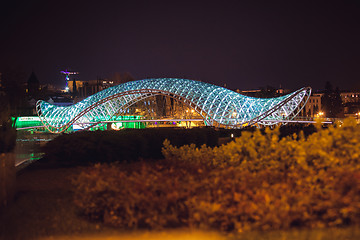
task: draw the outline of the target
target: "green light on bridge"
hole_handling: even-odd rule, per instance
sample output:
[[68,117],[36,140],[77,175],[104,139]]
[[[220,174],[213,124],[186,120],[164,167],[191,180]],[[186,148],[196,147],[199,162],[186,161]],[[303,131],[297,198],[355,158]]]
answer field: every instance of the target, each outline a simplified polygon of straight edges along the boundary
[[[117,129],[130,128],[142,129],[146,127],[145,123],[139,122],[119,122],[122,121],[141,120],[141,116],[116,116],[118,117],[114,117],[110,120],[115,121],[119,121],[118,123],[114,123]],[[32,127],[43,126],[43,124],[40,120],[38,116],[22,116],[24,117],[20,117],[16,118],[15,127],[18,128],[23,128]],[[100,126],[95,129],[91,129],[94,130],[106,130],[107,128],[107,124],[102,125],[104,126]],[[105,119],[104,119],[98,118],[100,119],[96,119],[96,121],[105,121]],[[72,130],[78,130],[73,125]],[[12,121],[15,121],[15,118],[13,116]]]

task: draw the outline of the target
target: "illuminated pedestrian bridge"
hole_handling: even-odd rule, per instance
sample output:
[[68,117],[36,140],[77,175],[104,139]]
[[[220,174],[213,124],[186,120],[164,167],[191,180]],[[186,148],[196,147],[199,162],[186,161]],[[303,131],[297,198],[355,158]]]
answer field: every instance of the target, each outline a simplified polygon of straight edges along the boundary
[[109,88],[95,94],[71,106],[65,107],[55,106],[46,102],[41,100],[37,102],[36,109],[41,121],[48,130],[55,133],[63,132],[73,125],[78,124],[92,127],[114,119],[118,116],[125,115],[128,109],[135,104],[155,96],[166,96],[181,102],[194,110],[203,120],[205,125],[212,126],[230,128],[240,128],[251,125],[257,125],[259,126],[276,124],[281,121],[293,119],[302,109],[306,103],[310,95],[311,91],[310,87],[302,88],[290,94],[276,98],[257,98],[245,96],[225,88],[203,82],[185,79],[169,78],[160,78],[158,79],[148,79],[129,82]]

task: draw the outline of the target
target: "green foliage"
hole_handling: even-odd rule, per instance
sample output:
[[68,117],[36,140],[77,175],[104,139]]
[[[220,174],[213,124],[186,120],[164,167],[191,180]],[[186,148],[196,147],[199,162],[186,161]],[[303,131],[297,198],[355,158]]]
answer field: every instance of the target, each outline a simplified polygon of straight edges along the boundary
[[184,226],[187,218],[187,209],[184,200],[190,197],[190,192],[185,189],[191,189],[191,186],[185,186],[182,179],[187,175],[187,171],[179,171],[172,168],[166,169],[162,166],[158,164],[152,166],[148,163],[139,165],[136,171],[129,173],[123,170],[119,167],[106,165],[97,165],[81,174],[75,182],[77,188],[76,192],[75,203],[82,209],[84,214],[94,219],[100,219],[109,225],[127,228],[145,227],[154,228],[177,226]]
[[245,132],[233,142],[214,148],[189,146],[175,147],[171,145],[169,141],[164,141],[164,146],[163,153],[166,158],[189,162],[203,162],[209,165],[219,167],[238,166],[245,169],[254,170],[268,168],[285,170],[290,168],[299,167],[309,168],[310,166],[319,169],[329,167],[351,165],[355,165],[359,162],[360,138],[360,132],[359,127],[353,119],[346,119],[342,127],[331,126],[327,129],[323,129],[319,128],[319,131],[311,135],[306,140],[303,133],[295,134],[280,139],[280,133],[278,128],[274,130],[266,129],[263,135],[259,129],[253,132]]
[[75,202],[84,214],[93,219],[101,220],[110,225],[123,228],[134,228],[143,227],[154,228],[186,226],[232,232],[240,232],[252,229],[287,229],[293,227],[327,227],[360,224],[360,168],[359,163],[360,141],[360,127],[351,120],[346,120],[342,126],[322,129],[305,139],[302,134],[279,139],[279,129],[272,131],[268,129],[262,135],[260,131],[243,132],[241,136],[228,144],[212,148],[205,146],[197,147],[193,144],[180,147],[172,146],[167,139],[164,143],[163,153],[167,160],[129,165],[97,165],[82,172],[74,181],[75,187]]
[[170,139],[174,145],[179,146],[186,144],[194,143],[197,147],[206,144],[212,146],[216,146],[218,139],[218,133],[212,128],[177,129],[156,128],[152,129],[126,129],[119,131],[106,131],[84,132],[79,132],[61,135],[50,142],[44,147],[45,159],[66,165],[79,165],[100,162],[127,162],[136,161],[141,158],[154,159],[158,159],[163,158],[161,150],[165,139]]

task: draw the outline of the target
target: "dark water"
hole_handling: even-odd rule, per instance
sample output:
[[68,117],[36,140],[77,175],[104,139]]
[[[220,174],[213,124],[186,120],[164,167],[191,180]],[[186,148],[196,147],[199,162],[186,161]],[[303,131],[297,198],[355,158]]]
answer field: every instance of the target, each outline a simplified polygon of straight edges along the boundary
[[15,151],[15,166],[17,166],[25,162],[27,162],[37,160],[42,157],[43,153],[41,149],[41,147],[47,143],[49,141],[55,138],[57,135],[49,133],[29,131],[18,131],[17,133],[17,137]]

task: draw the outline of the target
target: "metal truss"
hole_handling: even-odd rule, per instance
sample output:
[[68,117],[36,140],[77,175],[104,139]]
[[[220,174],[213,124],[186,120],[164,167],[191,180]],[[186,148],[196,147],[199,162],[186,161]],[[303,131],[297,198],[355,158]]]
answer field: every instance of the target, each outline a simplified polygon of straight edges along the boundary
[[287,95],[276,98],[255,98],[242,95],[228,89],[203,82],[185,79],[168,78],[148,79],[129,82],[106,89],[91,96],[71,106],[65,107],[55,106],[41,100],[37,102],[36,109],[41,121],[50,132],[57,133],[63,132],[74,124],[78,124],[93,123],[85,127],[89,128],[101,124],[105,121],[109,121],[114,120],[117,115],[124,115],[127,109],[134,104],[147,98],[158,95],[169,96],[182,102],[192,108],[203,118],[206,125],[211,126],[230,128],[240,128],[251,125],[272,125],[285,120],[291,120],[300,112],[305,105],[311,93],[311,88],[306,87]]

